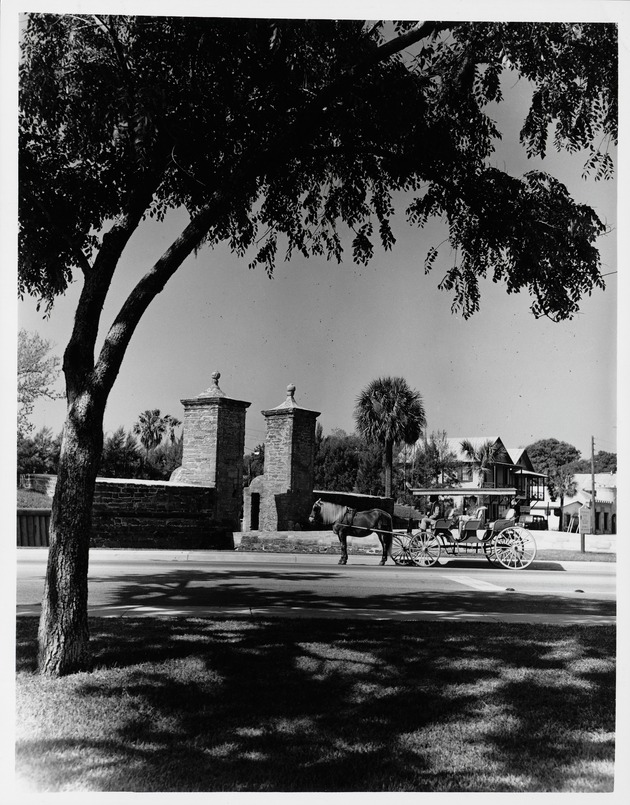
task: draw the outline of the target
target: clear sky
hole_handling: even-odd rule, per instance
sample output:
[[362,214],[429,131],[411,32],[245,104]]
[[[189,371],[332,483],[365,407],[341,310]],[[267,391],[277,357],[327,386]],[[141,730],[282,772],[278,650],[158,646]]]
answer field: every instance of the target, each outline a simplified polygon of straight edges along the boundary
[[[503,133],[494,162],[517,176],[532,168],[543,168],[563,180],[576,197],[593,206],[612,231],[600,243],[607,288],[584,300],[580,313],[573,321],[557,324],[546,319],[534,320],[526,294],[508,296],[504,287],[488,281],[482,286],[481,311],[468,321],[450,313],[451,297],[436,288],[453,256],[444,246],[430,275],[424,276],[423,260],[428,248],[441,242],[446,234],[438,223],[419,230],[405,224],[403,198],[394,229],[399,242],[391,253],[378,250],[368,267],[353,265],[350,255],[342,265],[313,258],[280,262],[271,281],[261,269],[249,272],[246,261],[232,257],[225,248],[204,249],[186,261],[144,317],[132,341],[106,410],[105,431],[131,427],[141,411],[153,407],[182,418],[180,399],[197,395],[210,385],[212,371],[221,371],[220,385],[227,395],[252,402],[247,418],[246,449],[264,441],[264,420],[260,411],[282,403],[288,383],[295,383],[298,404],[319,411],[325,434],[336,427],[352,432],[354,402],[362,387],[380,375],[401,375],[423,395],[429,430],[446,429],[448,436],[500,436],[508,446],[522,446],[541,438],[554,437],[572,443],[587,457],[593,435],[596,450],[616,451],[617,224],[616,184],[581,179],[584,156],[549,155],[543,162],[527,160],[517,141],[528,87],[509,78],[505,86],[511,102],[491,111]],[[102,321],[108,325],[130,288],[178,234],[187,219],[183,212],[174,212],[164,225],[148,223],[137,233],[117,277]],[[60,356],[69,337],[79,286],[77,282],[45,321],[30,299],[18,305],[18,324],[53,341]],[[64,417],[64,402],[38,403],[32,422],[60,431]]]

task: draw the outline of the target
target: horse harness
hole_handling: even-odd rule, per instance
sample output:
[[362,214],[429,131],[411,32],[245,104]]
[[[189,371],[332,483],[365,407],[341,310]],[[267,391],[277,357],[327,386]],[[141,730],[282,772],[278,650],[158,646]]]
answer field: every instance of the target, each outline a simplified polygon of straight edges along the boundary
[[[358,510],[348,507],[346,507],[345,511],[333,526],[333,532],[339,536],[343,533],[349,532],[354,528],[362,528],[359,526],[352,526]],[[368,528],[363,530],[369,530]]]

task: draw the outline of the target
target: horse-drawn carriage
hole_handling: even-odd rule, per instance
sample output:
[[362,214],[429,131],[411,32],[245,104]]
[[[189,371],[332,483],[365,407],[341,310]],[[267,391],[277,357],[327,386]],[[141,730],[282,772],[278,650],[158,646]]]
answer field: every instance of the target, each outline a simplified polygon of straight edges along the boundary
[[[480,518],[466,519],[460,525],[452,520],[441,519],[426,523],[426,527],[414,531],[411,527],[404,531],[394,531],[392,516],[380,509],[361,511],[319,499],[311,511],[310,521],[331,525],[340,542],[341,548],[340,564],[347,564],[347,536],[363,537],[373,533],[377,534],[382,547],[382,556],[380,564],[385,564],[389,555],[396,564],[424,567],[430,567],[436,565],[441,556],[483,555],[491,564],[508,569],[524,569],[534,561],[536,554],[536,542],[530,531],[516,518],[499,518],[487,524]],[[449,490],[450,495],[467,495],[476,494],[482,490]],[[483,495],[505,495],[506,490],[484,490]]]
[[406,564],[428,567],[435,565],[443,552],[448,556],[469,555],[473,554],[484,555],[492,564],[509,569],[521,569],[530,565],[536,556],[536,543],[530,531],[513,519],[500,519],[483,526],[479,520],[470,520],[464,523],[461,534],[458,528],[452,528],[449,520],[437,520],[433,528],[427,530],[408,533],[392,533],[391,556],[397,564]]

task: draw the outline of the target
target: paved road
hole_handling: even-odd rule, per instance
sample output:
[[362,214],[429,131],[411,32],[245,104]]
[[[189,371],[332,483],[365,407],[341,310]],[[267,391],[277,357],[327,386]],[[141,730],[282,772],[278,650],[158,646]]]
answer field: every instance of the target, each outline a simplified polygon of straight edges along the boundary
[[[615,563],[586,562],[563,563],[538,561],[525,570],[516,571],[494,568],[484,559],[452,559],[430,569],[391,566],[379,567],[374,556],[351,556],[348,566],[338,566],[334,556],[200,552],[116,551],[92,550],[90,559],[89,604],[91,614],[113,616],[237,615],[395,619],[532,621],[550,623],[613,623],[615,619]],[[18,552],[17,610],[20,615],[37,614],[42,596],[46,549],[23,549]]]

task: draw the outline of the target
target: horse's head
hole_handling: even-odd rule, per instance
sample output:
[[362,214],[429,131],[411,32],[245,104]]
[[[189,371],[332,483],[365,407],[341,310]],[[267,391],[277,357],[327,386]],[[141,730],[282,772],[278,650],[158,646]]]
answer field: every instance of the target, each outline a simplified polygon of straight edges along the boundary
[[312,523],[321,522],[322,518],[321,514],[322,500],[318,499],[314,504],[311,510],[309,517],[309,522]]

